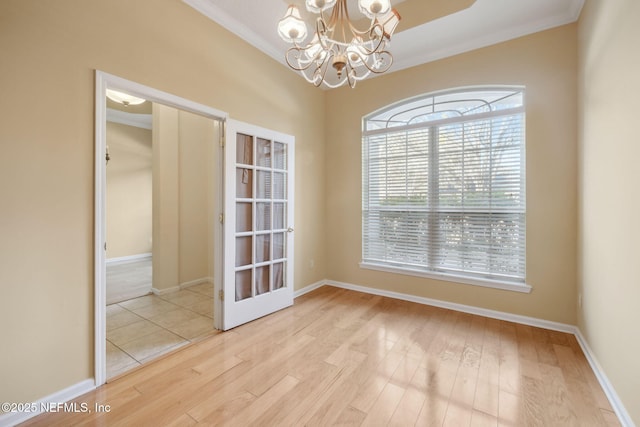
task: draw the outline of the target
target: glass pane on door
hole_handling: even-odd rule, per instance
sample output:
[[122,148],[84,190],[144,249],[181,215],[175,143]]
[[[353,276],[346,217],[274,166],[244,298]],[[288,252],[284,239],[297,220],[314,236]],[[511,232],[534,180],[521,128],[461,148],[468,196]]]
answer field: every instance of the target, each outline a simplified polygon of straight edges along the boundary
[[271,141],[266,139],[258,138],[257,157],[257,165],[265,167],[271,167]]
[[261,231],[268,230],[272,229],[271,218],[271,202],[255,202],[256,212],[256,217],[255,230]]
[[273,206],[273,229],[276,230],[282,229],[286,229],[287,220],[286,213],[286,204],[282,202],[275,202]]
[[274,273],[274,289],[279,289],[284,287],[285,286],[284,269],[284,263],[282,262],[280,263],[276,263],[273,265]]
[[257,178],[256,197],[259,199],[270,199],[272,194],[271,183],[272,179],[271,178],[271,171],[257,170]]
[[251,297],[252,293],[251,287],[252,281],[252,269],[237,271],[236,274],[236,287],[235,285],[236,293],[235,300],[238,301]]
[[236,193],[238,198],[253,198],[252,178],[253,172],[251,169],[244,167],[236,169]]
[[236,271],[235,301],[242,301],[267,294],[287,286],[285,264],[287,257],[287,185],[288,173],[286,169],[287,161],[287,145],[276,141],[239,133],[236,137],[236,172],[235,211]]
[[271,235],[269,234],[256,235],[256,263],[260,263],[269,262],[271,259],[270,255],[270,251]]
[[252,230],[252,220],[253,216],[252,207],[252,203],[240,202],[236,202],[236,232],[246,232]]
[[283,259],[285,255],[285,247],[286,237],[285,233],[273,233],[273,259],[276,260]]
[[259,295],[266,293],[270,291],[270,279],[269,275],[270,267],[268,264],[267,266],[257,267],[256,270],[256,293]]
[[274,142],[274,169],[287,170],[287,155],[286,144],[279,142]]

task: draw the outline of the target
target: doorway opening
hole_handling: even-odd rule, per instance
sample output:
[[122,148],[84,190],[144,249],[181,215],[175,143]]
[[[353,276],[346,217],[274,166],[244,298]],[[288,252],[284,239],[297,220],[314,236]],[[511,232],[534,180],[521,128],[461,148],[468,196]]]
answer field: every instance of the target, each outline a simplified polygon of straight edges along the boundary
[[[95,316],[96,328],[95,356],[96,385],[211,333],[220,328],[221,305],[214,296],[221,285],[222,269],[222,224],[216,221],[222,210],[223,150],[221,142],[226,113],[101,72],[96,73],[96,236],[95,272],[96,294]],[[118,102],[107,96],[114,91],[123,95],[126,101]],[[129,96],[140,97],[138,106],[128,102]]]
[[220,133],[218,121],[172,107],[140,99],[135,106],[113,101],[107,93],[106,137],[107,148],[106,169],[106,375],[109,379],[214,332],[213,323],[214,301],[213,256],[214,216],[221,209],[214,204],[214,184],[217,177],[214,150],[219,144]]

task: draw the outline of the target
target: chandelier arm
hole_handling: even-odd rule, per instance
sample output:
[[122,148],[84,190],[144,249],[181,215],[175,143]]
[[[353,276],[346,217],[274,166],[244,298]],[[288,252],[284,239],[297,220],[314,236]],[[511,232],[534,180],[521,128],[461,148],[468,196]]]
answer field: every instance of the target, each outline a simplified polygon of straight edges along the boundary
[[[289,67],[297,71],[303,71],[308,69],[320,58],[320,53],[317,53],[314,57],[309,60],[302,60],[303,52],[307,50],[307,48],[298,46],[297,45],[289,48],[286,53],[285,59]],[[292,63],[290,56],[293,56],[295,63]]]
[[371,30],[370,28],[366,29],[365,31],[357,29],[351,22],[350,24],[350,29],[353,35],[358,36],[362,36],[369,35]]
[[[354,70],[353,76],[357,81],[362,80],[369,76],[372,72],[372,67],[368,65],[364,60],[368,58],[361,58],[362,63],[352,64],[351,65]],[[358,71],[363,71],[363,72],[360,76],[358,73]]]
[[[371,72],[375,74],[381,74],[389,70],[389,69],[393,63],[393,57],[390,52],[384,50],[376,54],[379,56],[383,56],[387,58],[387,60],[384,64],[384,67],[373,68],[365,61],[363,61],[363,65]],[[383,63],[379,57],[377,62],[381,64]]]
[[380,38],[382,39],[379,39],[377,44],[374,49],[369,52],[374,53],[380,53],[385,52],[390,55],[391,55],[388,51],[384,50],[386,46],[384,39]]
[[[358,49],[365,52],[367,56],[378,52],[382,52],[386,46],[387,41],[384,37],[380,37],[375,33],[376,29],[383,30],[381,23],[372,23],[371,28],[366,31],[361,32],[354,28],[354,35],[362,36],[367,35],[369,36],[367,41],[362,43],[358,45]],[[372,48],[367,47],[369,44],[376,45]]]
[[[322,16],[316,19],[316,35],[318,39],[319,44],[325,49],[327,49],[326,42],[326,34],[328,30],[327,24]],[[329,25],[331,25],[330,22]]]
[[304,66],[297,65],[290,60],[290,54],[294,52],[294,59],[298,64],[302,64],[300,60],[301,55],[300,48],[296,47],[292,47],[287,50],[285,55],[285,59],[289,67],[297,71],[302,71],[308,69],[312,63],[310,62]]
[[383,39],[378,41],[374,48],[371,49],[366,46],[374,40],[369,40],[358,45],[357,51],[360,58],[367,57],[367,58],[374,54],[379,53],[385,52],[390,55],[390,53],[383,49],[387,46]]
[[355,87],[357,80],[355,77],[356,72],[354,67],[349,63],[348,62],[347,71],[347,80],[349,85],[352,89]]
[[[393,63],[393,57],[389,51],[382,51],[377,53],[378,56],[384,57],[387,61],[382,61],[381,58],[376,59],[373,55],[366,55],[359,52],[353,52],[353,55],[357,55],[360,61],[354,66],[352,58],[349,58],[349,66],[356,71],[360,67],[364,68],[369,71],[362,76],[355,76],[355,80],[361,80],[367,77],[370,73],[381,74],[387,71]],[[370,64],[369,60],[375,61],[374,64]],[[378,64],[384,64],[383,68]],[[377,61],[378,65],[375,65]]]
[[381,26],[379,23],[375,24],[375,19],[372,19],[370,24],[368,28],[365,30],[361,30],[356,27],[353,22],[349,21],[348,22],[349,27],[351,32],[355,35],[363,36],[370,33],[374,27]]
[[322,63],[317,66],[314,72],[314,76],[313,83],[316,87],[319,87],[324,81],[326,85],[325,77],[327,72],[329,68],[329,59],[333,57],[334,54],[331,50],[331,53],[328,53]]
[[369,49],[366,43],[361,44],[361,48],[363,49],[369,54],[379,52],[383,52],[386,45],[386,41],[384,37],[380,37],[376,35],[375,30],[378,29],[382,31],[384,29],[380,23],[376,23],[366,32],[369,36],[369,40],[367,40],[376,46],[372,48],[374,49]]
[[[312,57],[306,53],[315,47],[312,43],[305,46],[296,45],[289,48],[285,56],[286,61],[290,68],[301,73],[307,81],[318,87],[323,83],[330,86],[325,79],[333,58],[342,54],[340,46],[335,43],[329,45],[325,44],[322,49],[318,49]],[[341,83],[337,86],[340,86],[344,83]]]

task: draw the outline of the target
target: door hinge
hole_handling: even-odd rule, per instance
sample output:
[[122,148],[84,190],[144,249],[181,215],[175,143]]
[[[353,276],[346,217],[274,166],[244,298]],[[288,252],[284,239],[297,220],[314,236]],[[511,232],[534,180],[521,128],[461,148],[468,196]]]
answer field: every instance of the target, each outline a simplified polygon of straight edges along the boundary
[[224,301],[224,290],[219,290],[219,299],[222,301]]
[[224,214],[222,213],[220,214],[219,215],[219,222],[222,224],[224,224]]
[[220,142],[220,146],[224,147],[225,146],[226,134],[226,122],[222,122],[221,127],[221,133]]

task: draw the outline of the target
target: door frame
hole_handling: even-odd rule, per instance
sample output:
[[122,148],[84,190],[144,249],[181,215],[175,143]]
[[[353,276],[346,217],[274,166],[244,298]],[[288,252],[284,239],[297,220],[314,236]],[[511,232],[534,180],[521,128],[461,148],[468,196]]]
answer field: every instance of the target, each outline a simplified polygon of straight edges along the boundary
[[[224,128],[228,117],[228,113],[131,81],[97,70],[95,74],[95,116],[94,213],[94,350],[94,378],[96,387],[106,383],[106,255],[105,251],[106,235],[106,164],[105,160],[106,146],[106,89],[113,89],[123,91],[150,101],[166,105],[219,121],[221,125],[221,142],[224,143]],[[217,295],[222,288],[223,251],[222,224],[220,224],[214,236],[214,295]],[[223,213],[224,165],[224,149],[220,145],[216,167],[215,199],[216,209]],[[222,304],[219,298],[214,298],[214,327],[222,330]]]

